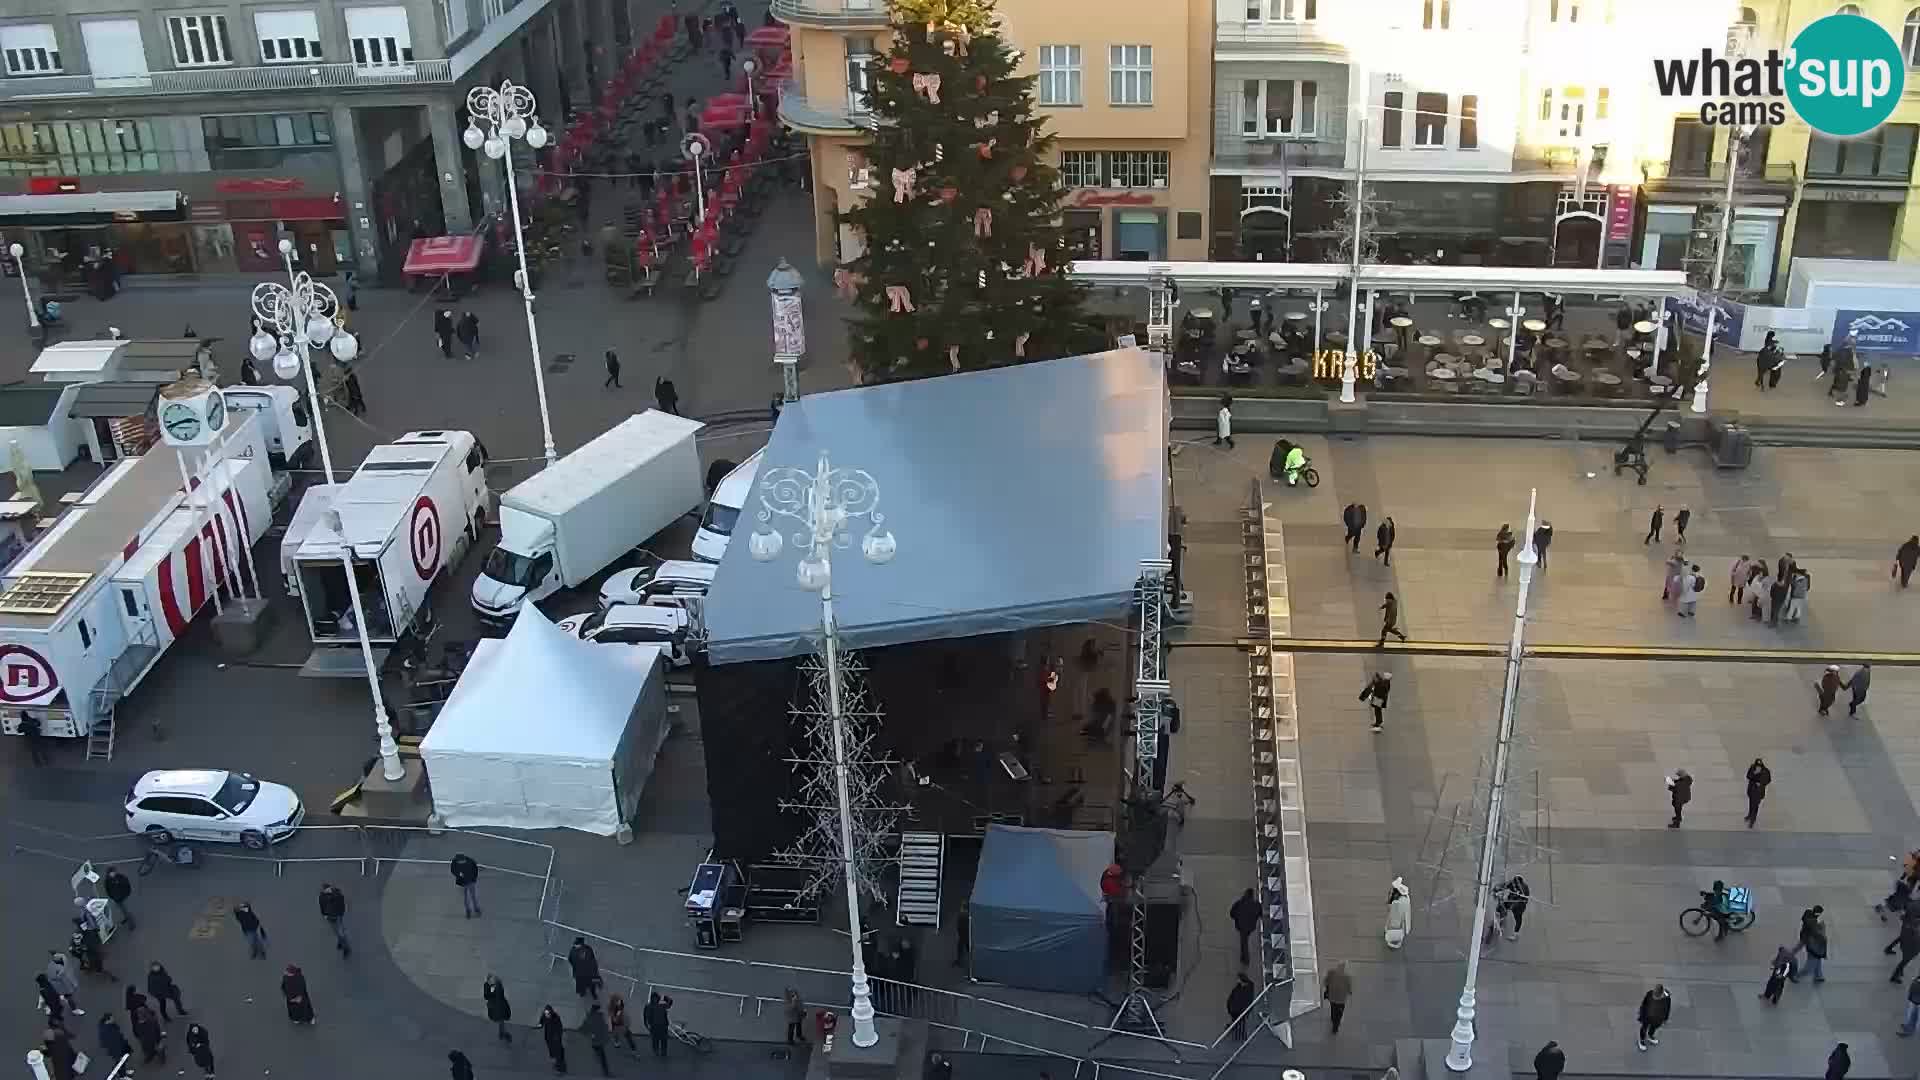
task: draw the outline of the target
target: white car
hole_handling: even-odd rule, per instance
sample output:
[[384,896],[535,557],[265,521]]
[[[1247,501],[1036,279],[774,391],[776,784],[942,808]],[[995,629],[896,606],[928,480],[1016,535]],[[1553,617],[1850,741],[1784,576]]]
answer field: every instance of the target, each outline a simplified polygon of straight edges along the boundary
[[568,618],[555,624],[562,630],[583,640],[604,644],[656,644],[666,647],[672,667],[683,667],[692,662],[686,645],[691,616],[679,606],[654,604],[619,604],[594,613]]
[[705,595],[714,581],[719,566],[710,562],[686,560],[667,560],[661,562],[620,570],[607,577],[599,592],[599,607],[604,609],[623,604],[646,604],[656,597],[680,594]]
[[221,770],[161,770],[145,773],[128,793],[125,806],[127,829],[162,844],[175,839],[235,843],[258,850],[291,836],[304,819],[304,809],[298,796],[288,787],[260,780],[246,773]]

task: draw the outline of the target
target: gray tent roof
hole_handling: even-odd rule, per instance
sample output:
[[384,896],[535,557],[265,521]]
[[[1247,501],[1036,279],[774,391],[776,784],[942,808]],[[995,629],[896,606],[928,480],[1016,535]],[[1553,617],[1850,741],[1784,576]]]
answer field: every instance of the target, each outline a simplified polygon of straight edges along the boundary
[[37,384],[0,386],[0,427],[36,427],[47,424],[53,419],[60,398],[67,388],[65,384]]
[[113,419],[145,415],[153,404],[160,390],[159,385],[148,382],[97,382],[82,384],[74,398],[68,416],[78,418],[106,418]]
[[1099,885],[1103,873],[1113,861],[1116,841],[1112,833],[1029,828],[994,824],[987,829],[970,900],[976,921],[988,910],[1032,912],[1103,919],[1105,911]]
[[[1025,365],[810,395],[783,408],[762,462],[760,478],[777,466],[813,470],[823,449],[836,469],[865,469],[880,486],[879,509],[898,542],[897,556],[884,566],[869,564],[858,551],[865,521],[850,523],[851,547],[834,553],[832,586],[842,641],[855,649],[1125,617],[1142,559],[1164,557],[1167,427],[1163,361],[1139,349],[1126,349]],[[764,563],[753,560],[746,541],[758,526],[759,489],[755,489],[723,559],[706,607],[710,657],[716,665],[807,654],[820,634],[820,600],[795,582],[794,521],[776,517],[771,524],[790,540],[780,558]]]

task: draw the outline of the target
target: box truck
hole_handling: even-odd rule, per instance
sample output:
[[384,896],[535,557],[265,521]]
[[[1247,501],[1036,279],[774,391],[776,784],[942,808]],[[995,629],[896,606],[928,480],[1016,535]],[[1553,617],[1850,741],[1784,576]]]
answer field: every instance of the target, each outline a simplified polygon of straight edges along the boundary
[[419,431],[374,448],[349,480],[325,493],[331,504],[310,526],[290,561],[314,649],[302,674],[359,677],[364,671],[345,568],[350,556],[361,597],[369,642],[390,646],[411,631],[430,588],[449,567],[457,564],[477,536],[488,507],[484,452],[472,434],[462,431]]
[[500,500],[501,539],[473,585],[472,608],[485,620],[510,621],[524,602],[537,602],[558,590],[578,586],[682,516],[697,511],[705,494],[695,437],[702,423],[654,409],[631,417],[505,493]]

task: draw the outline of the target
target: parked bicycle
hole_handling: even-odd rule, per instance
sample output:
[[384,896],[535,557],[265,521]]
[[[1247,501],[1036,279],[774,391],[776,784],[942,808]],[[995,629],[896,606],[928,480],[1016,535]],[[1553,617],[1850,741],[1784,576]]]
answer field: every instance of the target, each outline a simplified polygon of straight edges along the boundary
[[685,1022],[670,1020],[669,1031],[673,1038],[700,1054],[712,1053],[714,1047],[712,1040],[688,1027]]

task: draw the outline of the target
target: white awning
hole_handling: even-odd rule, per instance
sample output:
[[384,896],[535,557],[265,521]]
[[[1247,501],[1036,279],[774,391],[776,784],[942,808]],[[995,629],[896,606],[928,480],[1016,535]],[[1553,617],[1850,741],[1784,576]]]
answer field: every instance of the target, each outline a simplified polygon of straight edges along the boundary
[[1428,265],[1364,265],[1359,272],[1360,287],[1390,292],[1506,291],[1647,296],[1674,296],[1690,291],[1683,271],[1607,269],[1436,266]]
[[175,210],[180,205],[181,193],[177,190],[155,190],[0,196],[0,217],[27,215],[62,215]]

